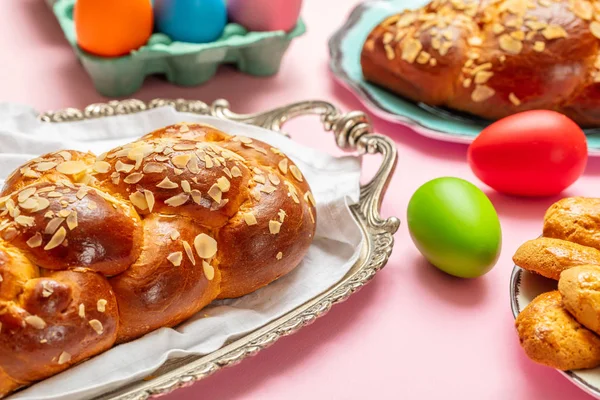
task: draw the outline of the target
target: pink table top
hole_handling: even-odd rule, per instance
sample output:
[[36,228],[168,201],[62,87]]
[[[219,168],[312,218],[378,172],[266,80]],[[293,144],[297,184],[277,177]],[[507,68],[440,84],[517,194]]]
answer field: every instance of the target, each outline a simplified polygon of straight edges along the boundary
[[[508,286],[512,266],[511,257],[518,245],[539,234],[544,210],[559,198],[523,200],[497,194],[476,180],[466,162],[466,146],[432,141],[402,127],[374,118],[375,129],[392,137],[398,146],[399,160],[398,167],[383,205],[383,215],[400,217],[403,223],[395,238],[395,248],[387,266],[370,284],[343,304],[335,306],[327,316],[241,364],[169,396],[164,399],[306,399],[420,398],[505,399],[579,399],[590,398],[551,369],[536,365],[528,360],[519,346],[510,309]],[[442,274],[426,263],[411,242],[404,222],[408,200],[416,188],[429,179],[448,175],[462,177],[480,186],[490,197],[500,216],[504,235],[502,256],[493,271],[482,278],[474,280],[458,280]],[[147,100],[157,97],[182,97],[210,102],[218,98],[227,98],[237,112],[260,111],[290,102],[311,99],[325,99],[345,110],[364,109],[354,96],[333,82],[328,70],[327,40],[358,0],[306,0],[303,11],[309,32],[293,43],[278,76],[271,78],[253,78],[224,67],[213,81],[198,88],[178,88],[156,78],[149,79],[136,97]],[[95,92],[90,80],[78,63],[52,15],[42,0],[2,0],[0,4],[1,50],[0,100],[30,104],[40,110],[76,107],[107,100]],[[323,134],[316,121],[306,118],[290,124],[288,129],[297,140],[332,152],[336,151],[332,138]],[[585,175],[563,195],[597,196],[600,171],[600,159],[590,159]],[[367,171],[374,171],[377,161],[366,156],[365,164]]]

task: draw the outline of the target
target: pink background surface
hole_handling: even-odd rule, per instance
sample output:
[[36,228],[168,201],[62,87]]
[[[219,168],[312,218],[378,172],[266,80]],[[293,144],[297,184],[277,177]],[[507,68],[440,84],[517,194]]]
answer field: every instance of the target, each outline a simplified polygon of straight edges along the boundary
[[[531,363],[519,347],[510,310],[508,284],[512,266],[511,257],[518,245],[539,234],[544,210],[560,197],[526,201],[497,194],[476,180],[465,162],[467,146],[433,141],[402,127],[374,118],[375,129],[392,137],[398,146],[399,164],[383,205],[383,215],[400,217],[403,223],[395,238],[396,244],[388,265],[368,286],[310,326],[235,367],[221,371],[209,379],[170,395],[165,399],[323,399],[402,398],[521,399],[589,399],[554,370]],[[182,97],[210,102],[218,98],[227,98],[237,112],[260,111],[290,102],[311,99],[329,100],[344,110],[364,109],[353,95],[333,82],[328,70],[327,40],[358,2],[354,0],[306,0],[302,10],[309,32],[293,43],[277,77],[256,79],[223,67],[215,79],[200,88],[178,88],[156,78],[149,79],[136,97],[147,100],[157,97]],[[442,274],[425,262],[411,242],[404,222],[407,203],[414,190],[429,179],[447,175],[462,177],[477,184],[489,195],[501,218],[504,244],[501,257],[496,267],[484,277],[476,280],[458,280]],[[77,107],[107,100],[96,93],[63,36],[58,25],[42,0],[0,0],[0,72],[0,101],[27,103],[41,110]],[[296,140],[332,152],[336,151],[332,138],[321,131],[317,122],[307,118],[291,123],[288,129]],[[598,196],[600,159],[591,159],[584,176],[563,195]],[[365,170],[374,172],[378,160],[366,157]]]

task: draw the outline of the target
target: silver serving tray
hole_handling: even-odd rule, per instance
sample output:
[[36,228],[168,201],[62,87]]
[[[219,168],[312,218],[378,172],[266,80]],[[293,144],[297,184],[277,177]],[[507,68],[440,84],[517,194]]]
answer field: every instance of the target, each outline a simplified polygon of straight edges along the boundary
[[[542,293],[557,289],[557,282],[526,270],[514,265],[510,280],[510,291],[511,307],[514,318],[536,297]],[[571,382],[585,392],[597,399],[600,399],[600,367],[592,369],[584,370],[562,371],[558,371]]]
[[89,105],[82,110],[71,108],[43,113],[38,117],[42,122],[60,123],[135,113],[162,106],[172,106],[178,111],[195,113],[258,126],[284,134],[282,128],[285,122],[296,117],[306,115],[316,115],[320,117],[325,131],[331,131],[337,144],[341,149],[362,154],[382,154],[381,166],[373,178],[361,188],[359,203],[351,206],[351,212],[359,226],[364,239],[359,258],[340,282],[285,315],[205,356],[191,356],[167,361],[153,375],[153,379],[148,381],[140,380],[100,396],[95,399],[141,400],[168,393],[207,377],[222,368],[234,365],[274,343],[282,337],[292,334],[327,313],[333,305],[343,301],[370,281],[380,269],[384,267],[391,253],[393,245],[393,235],[398,229],[400,222],[398,218],[392,217],[384,220],[379,214],[381,202],[395,168],[397,160],[397,153],[394,143],[387,137],[373,133],[371,124],[364,113],[357,111],[342,113],[332,104],[321,101],[309,101],[296,103],[256,114],[237,114],[230,111],[228,101],[218,100],[211,105],[195,100],[182,100],[156,99],[146,103],[140,100],[131,99]]

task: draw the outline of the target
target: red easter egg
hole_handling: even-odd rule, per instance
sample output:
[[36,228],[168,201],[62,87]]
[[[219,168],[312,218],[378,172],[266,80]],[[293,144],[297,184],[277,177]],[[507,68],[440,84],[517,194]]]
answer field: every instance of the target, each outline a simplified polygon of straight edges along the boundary
[[483,130],[470,146],[468,152],[468,161],[475,175],[482,181],[497,191],[508,194],[524,196],[548,196],[558,194],[576,181],[583,172],[587,162],[587,143],[585,135],[579,126],[569,118],[557,112],[545,110],[534,110],[516,114],[497,121]]

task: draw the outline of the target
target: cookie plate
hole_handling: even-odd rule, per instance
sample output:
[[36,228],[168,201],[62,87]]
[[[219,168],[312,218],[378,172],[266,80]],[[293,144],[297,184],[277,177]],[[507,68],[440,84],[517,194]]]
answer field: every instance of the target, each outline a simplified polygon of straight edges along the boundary
[[[514,265],[510,280],[510,291],[511,307],[513,315],[516,318],[521,311],[539,294],[557,289],[557,282],[526,270]],[[586,370],[559,371],[570,381],[585,392],[597,399],[600,399],[600,367]]]
[[[408,126],[421,135],[443,141],[459,143],[470,143],[490,122],[470,115],[410,101],[365,81],[360,64],[360,54],[364,43],[369,33],[385,18],[407,9],[417,9],[430,2],[430,0],[376,0],[362,3],[354,9],[345,23],[329,40],[330,60],[330,68],[336,80],[355,94],[370,111],[381,118]],[[588,139],[588,151],[590,156],[600,156],[600,128],[584,130]]]

